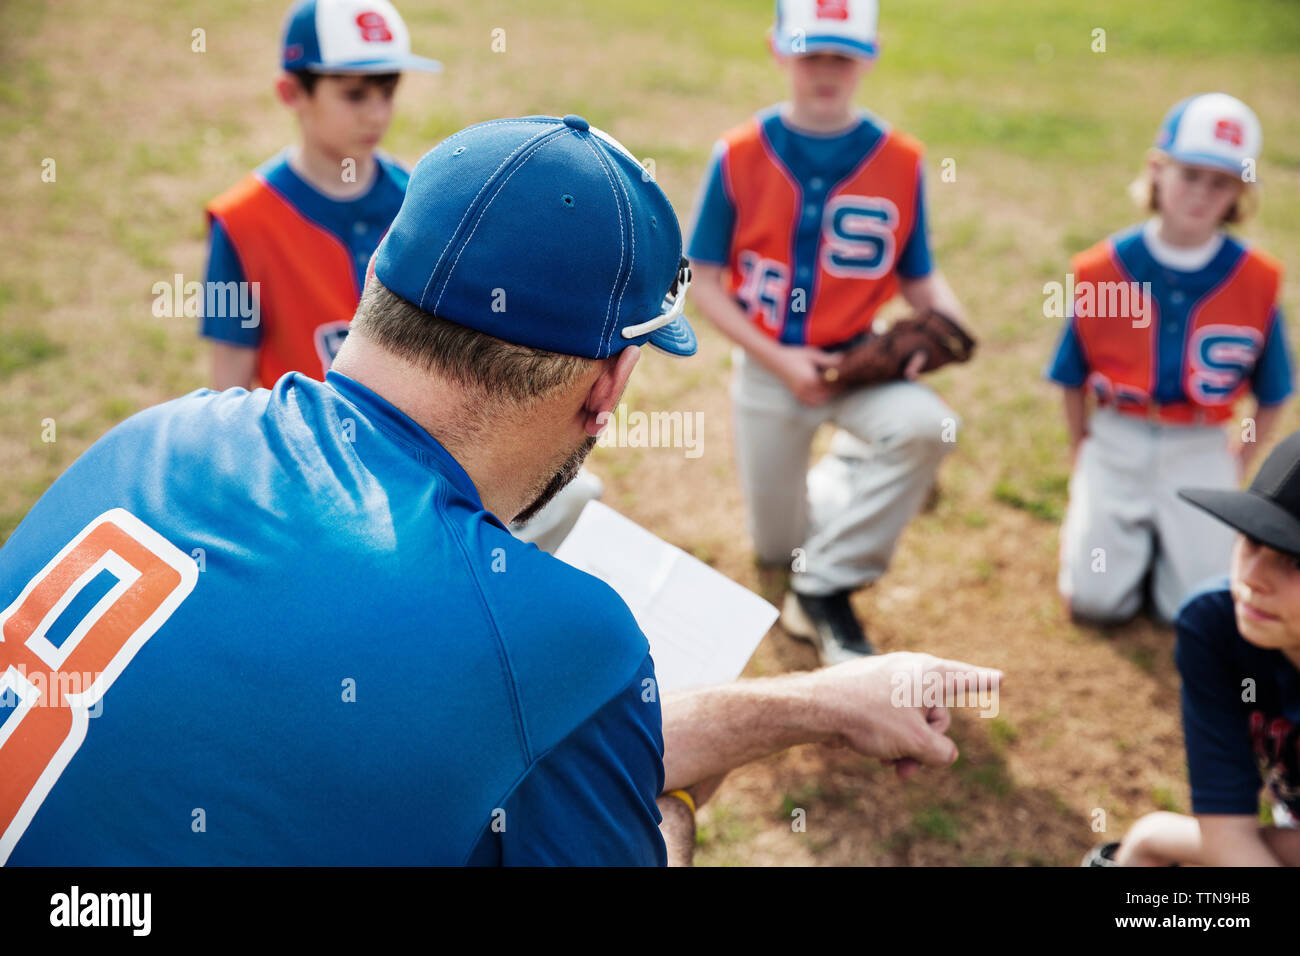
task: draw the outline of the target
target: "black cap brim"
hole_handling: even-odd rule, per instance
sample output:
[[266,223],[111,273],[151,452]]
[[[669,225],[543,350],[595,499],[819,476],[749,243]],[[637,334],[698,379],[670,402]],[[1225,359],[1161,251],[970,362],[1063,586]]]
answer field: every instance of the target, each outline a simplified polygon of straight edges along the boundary
[[1300,558],[1300,519],[1269,499],[1249,491],[1214,489],[1181,489],[1178,493],[1180,497],[1238,531],[1284,554]]

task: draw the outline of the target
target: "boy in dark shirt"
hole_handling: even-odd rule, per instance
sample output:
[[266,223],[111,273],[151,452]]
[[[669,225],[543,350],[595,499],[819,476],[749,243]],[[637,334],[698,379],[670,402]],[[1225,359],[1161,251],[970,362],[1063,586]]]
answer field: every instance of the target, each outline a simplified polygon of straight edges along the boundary
[[1140,819],[1121,842],[1093,850],[1087,861],[1090,865],[1300,865],[1300,831],[1286,826],[1260,826],[1258,813],[1261,784],[1269,791],[1275,823],[1292,823],[1300,811],[1300,431],[1282,441],[1264,463],[1248,491],[1184,489],[1180,496],[1240,532],[1233,551],[1231,574],[1205,583],[1184,601],[1177,614],[1176,660],[1182,679],[1182,710],[1194,816],[1155,812]]

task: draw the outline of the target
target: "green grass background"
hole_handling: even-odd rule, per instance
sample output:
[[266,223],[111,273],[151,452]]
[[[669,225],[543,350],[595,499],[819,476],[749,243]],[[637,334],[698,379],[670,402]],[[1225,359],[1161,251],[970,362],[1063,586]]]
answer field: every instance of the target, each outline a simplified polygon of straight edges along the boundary
[[[909,644],[1003,663],[1004,633],[1014,626],[1053,647],[1047,663],[1026,655],[1020,666],[1062,676],[1094,667],[1151,690],[1153,722],[1172,727],[1167,638],[1140,633],[1128,644],[1108,645],[1061,622],[1049,582],[1069,472],[1057,395],[1039,379],[1059,326],[1042,315],[1042,283],[1063,278],[1069,255],[1140,218],[1125,193],[1167,108],[1190,93],[1221,89],[1246,99],[1263,119],[1262,213],[1242,231],[1293,269],[1300,260],[1300,8],[1293,0],[1091,0],[1088,4],[1039,0],[884,0],[881,59],[860,90],[859,102],[926,143],[932,238],[937,260],[964,301],[982,342],[976,363],[931,379],[964,420],[960,449],[944,466],[941,505],[910,528],[895,577],[929,595],[944,576],[980,589],[980,615],[955,634],[946,606],[908,612]],[[153,282],[201,278],[205,256],[203,203],[294,138],[293,123],[271,94],[283,4],[274,1],[9,0],[0,6],[0,157],[8,182],[0,207],[0,542],[11,533],[40,494],[90,443],[130,413],[205,384],[205,357],[192,320],[152,316]],[[772,5],[764,0],[554,0],[460,3],[400,1],[417,52],[444,61],[444,74],[404,78],[386,149],[409,162],[464,125],[502,115],[580,112],[650,160],[685,224],[712,143],[721,131],[784,96],[784,79],[764,48]],[[1133,726],[1102,726],[1093,745],[1118,761],[1134,760],[1129,791],[1112,778],[1085,785],[1040,774],[1044,760],[1069,767],[1056,742],[1085,729],[1061,729],[1084,686],[1028,695],[1014,733],[987,738],[995,767],[956,774],[959,789],[926,802],[908,798],[893,809],[910,823],[860,850],[963,862],[1061,862],[1090,836],[1077,833],[1063,850],[1029,829],[1006,849],[961,846],[964,831],[1012,826],[962,814],[962,786],[1050,818],[1113,803],[1119,819],[1182,799],[1181,756],[1175,739],[1154,762]],[[688,479],[704,490],[692,520],[661,506],[654,489],[684,482],[686,465],[604,450],[592,459],[611,486],[611,504],[751,585],[728,454],[708,453]],[[705,408],[716,436],[725,432],[727,349],[716,333],[699,323],[703,350],[695,362],[645,364],[625,397],[632,407]],[[750,838],[789,813],[779,785],[760,811],[719,794],[711,861],[762,861]],[[1300,301],[1290,280],[1284,294],[1294,340]],[[41,182],[43,159],[56,160],[57,182]],[[957,181],[941,182],[940,162],[955,161]],[[494,29],[505,30],[506,52],[492,52]],[[190,49],[195,29],[205,30],[205,53]],[[1105,53],[1092,51],[1096,29],[1105,30]],[[57,426],[57,442],[41,441],[49,420]],[[806,804],[822,793],[795,789]]]
[[[204,383],[204,370],[190,322],[154,320],[145,306],[153,280],[202,275],[204,227],[200,204],[293,136],[292,123],[269,94],[281,11],[268,1],[60,3],[11,0],[0,9],[0,143],[12,187],[0,216],[0,380],[5,489],[0,496],[0,536],[9,533],[39,493],[81,449],[126,412]],[[947,2],[884,3],[881,62],[862,88],[861,102],[928,144],[936,253],[992,346],[1044,339],[1037,290],[1074,252],[1135,218],[1123,191],[1166,108],[1186,93],[1221,87],[1253,103],[1264,121],[1263,215],[1246,231],[1285,261],[1295,261],[1300,161],[1300,5],[1286,0],[1243,2]],[[409,161],[462,125],[500,114],[579,111],[651,159],[684,220],[715,134],[783,94],[782,79],[763,47],[771,5],[747,0],[646,4],[633,0],[467,4],[402,3],[417,48],[447,64],[442,77],[407,79],[386,148]],[[1000,492],[1005,501],[1062,500],[1061,475],[1044,473],[1035,431]],[[986,395],[999,418],[1022,415],[1040,403],[1028,366]],[[937,163],[947,156],[957,161],[958,183],[940,185]],[[38,440],[46,417],[60,423],[60,440],[51,448]],[[57,160],[58,183],[39,181],[44,157]],[[192,29],[206,30],[206,53],[190,52]],[[492,29],[505,29],[506,53],[491,52]],[[1106,53],[1093,53],[1093,30],[1106,30]]]

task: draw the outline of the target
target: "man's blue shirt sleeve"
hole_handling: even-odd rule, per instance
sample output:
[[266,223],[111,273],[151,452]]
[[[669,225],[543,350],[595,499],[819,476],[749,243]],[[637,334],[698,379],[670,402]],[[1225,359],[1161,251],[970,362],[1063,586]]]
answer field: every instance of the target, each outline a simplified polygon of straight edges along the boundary
[[[212,218],[210,222],[211,238],[200,332],[202,336],[233,345],[255,348],[261,344],[262,326],[260,322],[250,327],[244,327],[246,319],[235,310],[227,310],[235,313],[230,315],[208,315],[206,305],[208,298],[206,291],[212,283],[245,282],[245,276],[234,247],[219,220]],[[213,296],[215,302],[228,302],[232,300],[227,296]],[[237,295],[232,301],[242,301],[242,297]]]
[[928,276],[933,268],[929,243],[923,173],[918,169],[915,216],[912,231],[896,264],[896,269],[900,277],[907,279],[919,279]]
[[652,660],[648,654],[631,682],[555,747],[537,759],[494,816],[467,862],[472,865],[546,866],[551,865],[666,865],[666,848],[658,826],[662,819],[655,801],[663,786],[661,714]]
[[1293,393],[1293,376],[1284,316],[1280,307],[1274,310],[1271,328],[1262,353],[1252,374],[1251,384],[1258,403],[1262,406],[1276,405],[1288,398]]
[[1261,782],[1250,744],[1248,715],[1241,703],[1241,687],[1230,649],[1231,640],[1238,640],[1230,602],[1225,613],[1220,603],[1207,596],[1185,603],[1177,618],[1175,658],[1182,679],[1181,700],[1193,814],[1255,815],[1258,810]]
[[735,221],[735,209],[726,189],[721,167],[726,145],[720,142],[715,148],[696,203],[691,235],[686,256],[694,262],[725,265],[730,261],[731,245]]

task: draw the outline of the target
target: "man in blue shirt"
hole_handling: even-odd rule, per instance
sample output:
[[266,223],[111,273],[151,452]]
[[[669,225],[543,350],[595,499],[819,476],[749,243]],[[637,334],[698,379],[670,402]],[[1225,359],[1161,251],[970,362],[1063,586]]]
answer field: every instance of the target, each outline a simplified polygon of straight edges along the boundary
[[452,135],[416,165],[403,207],[377,252],[350,333],[324,383],[293,372],[267,390],[200,391],[136,415],[104,436],[49,489],[0,552],[0,863],[85,865],[374,864],[662,864],[668,860],[661,820],[681,855],[686,789],[790,743],[837,738],[897,765],[900,774],[955,758],[942,699],[883,707],[893,668],[955,671],[965,666],[909,655],[679,699],[677,719],[664,723],[648,644],[627,607],[608,586],[511,536],[505,522],[533,514],[577,471],[646,345],[689,356],[697,343],[681,312],[690,271],[682,266],[680,228],[666,197],[624,148],[576,116],[494,120]]

